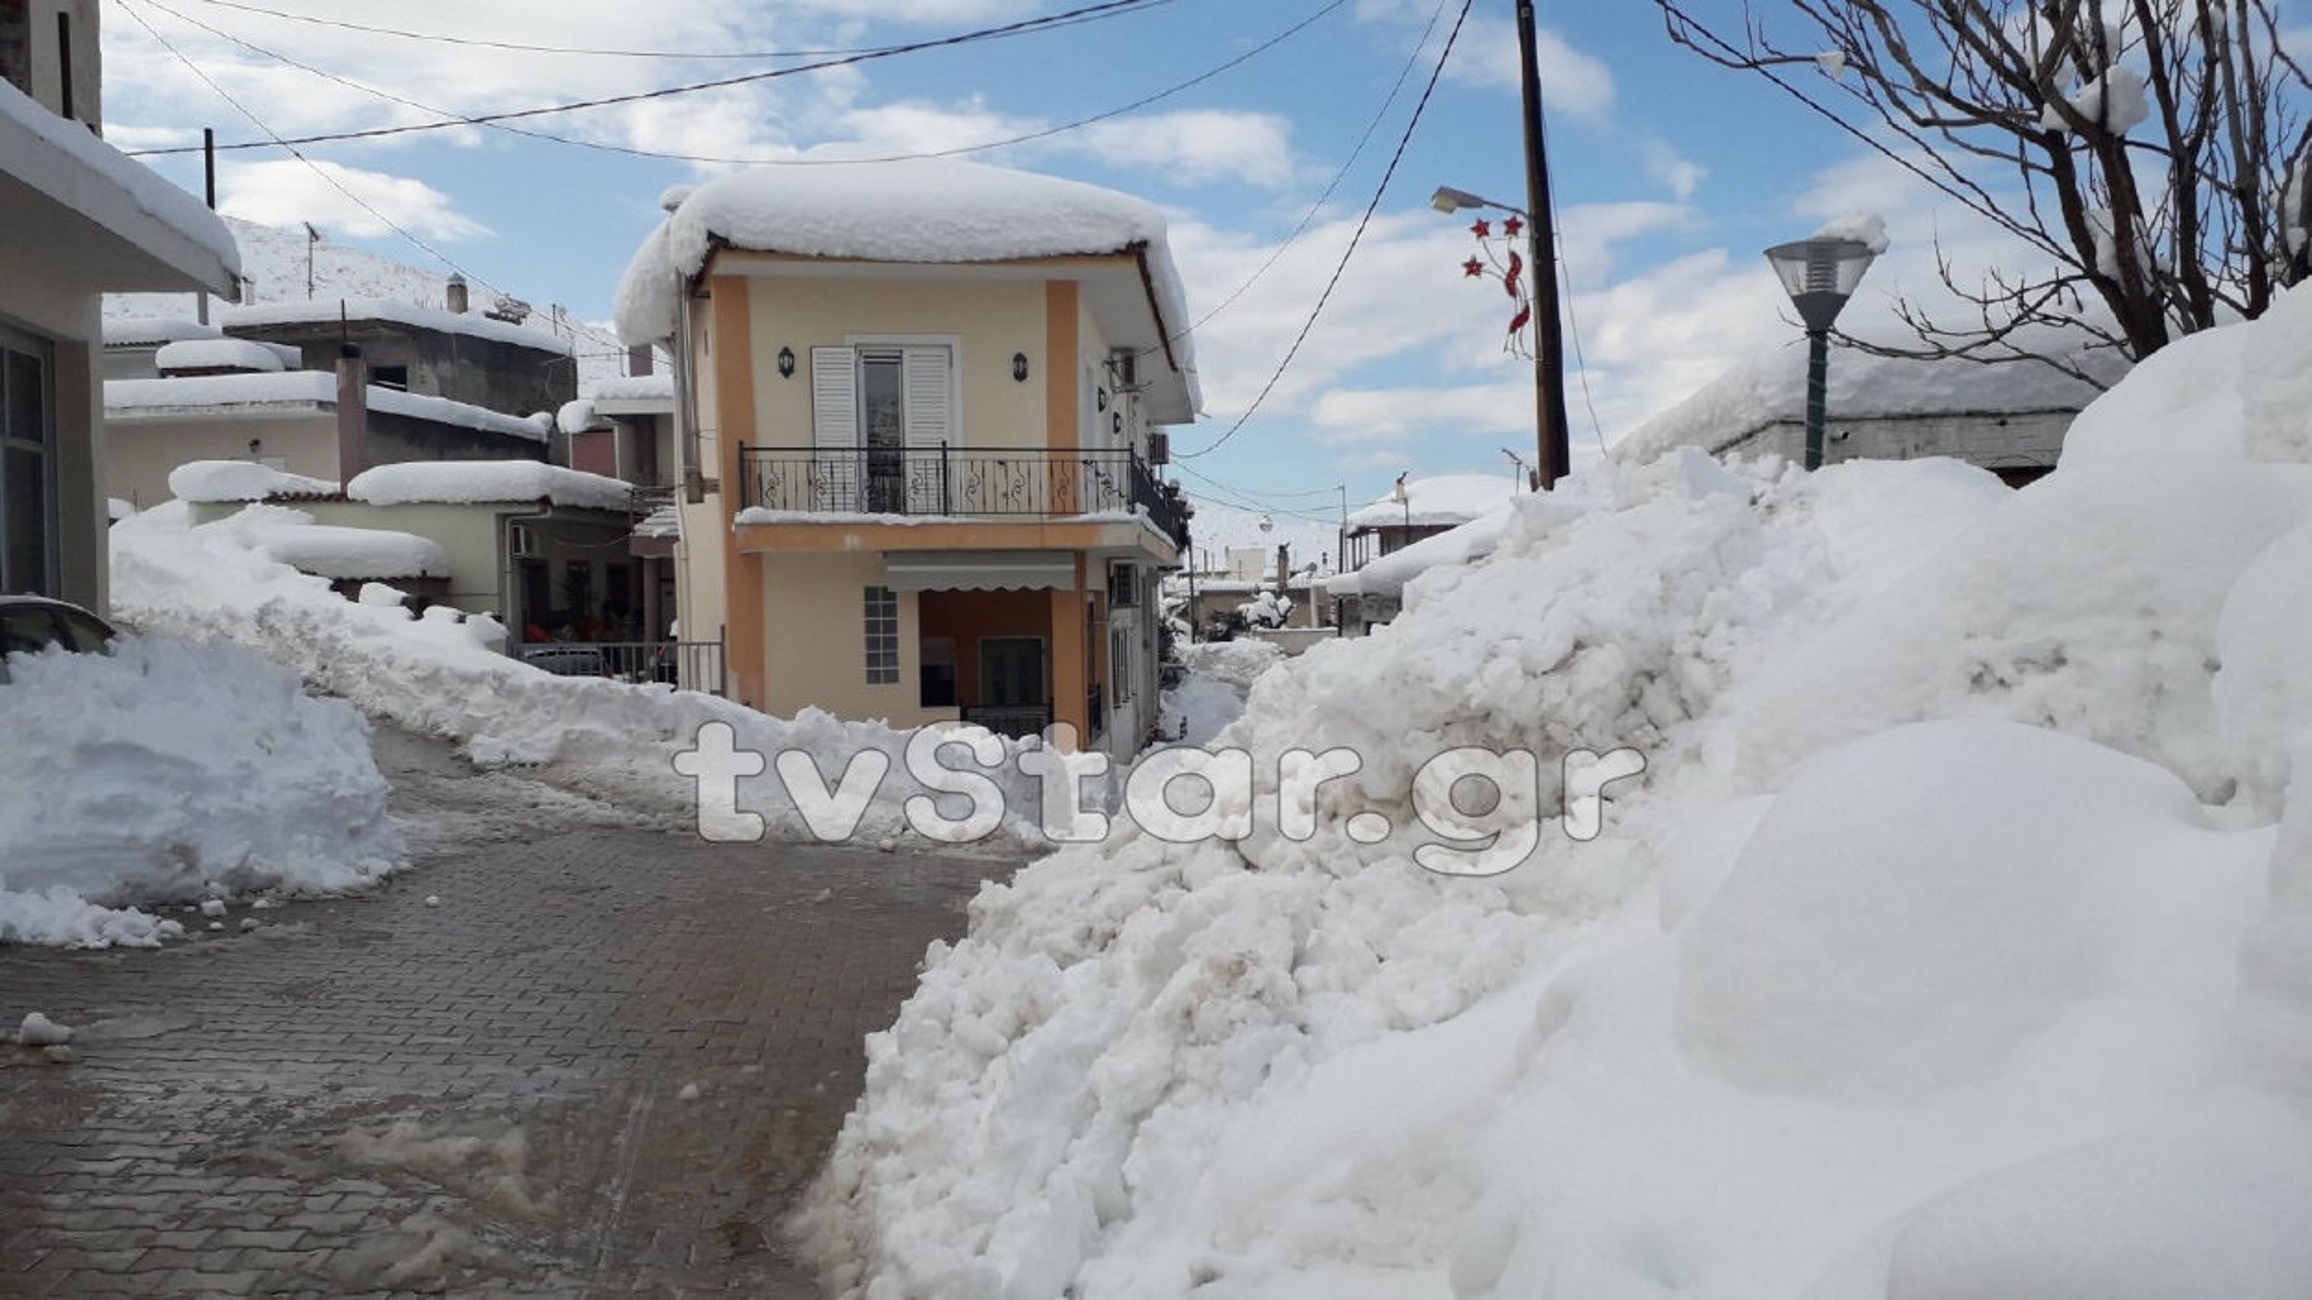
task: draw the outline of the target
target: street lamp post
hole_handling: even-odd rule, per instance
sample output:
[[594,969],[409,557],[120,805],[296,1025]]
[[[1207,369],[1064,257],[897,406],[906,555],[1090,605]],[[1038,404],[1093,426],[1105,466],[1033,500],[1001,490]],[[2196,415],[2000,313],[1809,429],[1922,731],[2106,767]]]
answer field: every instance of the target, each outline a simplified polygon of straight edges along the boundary
[[1764,251],[1796,308],[1807,332],[1809,348],[1804,468],[1814,470],[1822,464],[1826,407],[1828,332],[1877,253],[1871,245],[1855,238],[1819,236],[1774,246]]

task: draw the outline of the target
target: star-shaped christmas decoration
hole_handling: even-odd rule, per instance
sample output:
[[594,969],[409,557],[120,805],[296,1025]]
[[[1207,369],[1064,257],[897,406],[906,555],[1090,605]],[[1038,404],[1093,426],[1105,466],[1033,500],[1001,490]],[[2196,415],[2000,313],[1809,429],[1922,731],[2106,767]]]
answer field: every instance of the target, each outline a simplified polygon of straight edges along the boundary
[[1480,278],[1484,273],[1486,268],[1477,258],[1472,257],[1462,264],[1462,268],[1468,278]]
[[1471,230],[1474,235],[1480,239],[1488,237],[1491,232],[1490,222],[1481,218],[1474,221]]
[[1523,227],[1522,221],[1513,215],[1503,221],[1503,232],[1506,237],[1514,239],[1519,236]]

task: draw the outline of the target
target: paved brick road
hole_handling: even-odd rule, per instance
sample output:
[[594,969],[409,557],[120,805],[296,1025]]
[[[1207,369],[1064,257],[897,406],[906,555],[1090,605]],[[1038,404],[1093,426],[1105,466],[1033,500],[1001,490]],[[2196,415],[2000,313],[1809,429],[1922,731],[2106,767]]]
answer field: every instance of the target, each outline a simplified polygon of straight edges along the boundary
[[713,1289],[774,1298],[817,1294],[782,1242],[777,1222],[815,1171],[860,1084],[862,1035],[889,1023],[928,941],[962,931],[962,903],[1001,862],[839,849],[712,845],[513,777],[471,775],[437,747],[386,733],[379,742],[422,862],[368,897],[232,911],[226,931],[157,950],[84,953],[0,947],[0,1016],[8,1028],[34,1008],[79,1029],[70,1065],[0,1042],[0,1295],[366,1294],[678,1295]]

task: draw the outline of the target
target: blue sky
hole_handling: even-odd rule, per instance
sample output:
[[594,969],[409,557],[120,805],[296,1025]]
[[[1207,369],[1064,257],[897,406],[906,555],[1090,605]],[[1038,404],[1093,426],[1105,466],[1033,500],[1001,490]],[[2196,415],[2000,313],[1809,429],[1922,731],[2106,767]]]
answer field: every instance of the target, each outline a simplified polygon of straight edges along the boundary
[[[1178,466],[1216,541],[1259,512],[1329,538],[1320,521],[1384,493],[1398,473],[1513,473],[1505,449],[1533,456],[1532,366],[1501,348],[1510,305],[1498,285],[1463,278],[1469,220],[1434,213],[1427,200],[1440,183],[1521,204],[1524,188],[1512,0],[1476,0],[1394,176],[1325,311],[1265,402],[1243,419],[1324,291],[1404,134],[1461,0],[1169,0],[1061,29],[518,123],[583,145],[472,127],[225,154],[219,180],[224,211],[280,225],[308,220],[336,239],[425,267],[451,263],[479,283],[605,322],[619,272],[658,218],[657,195],[714,167],[620,150],[765,160],[933,152],[1050,131],[1044,138],[968,156],[1116,187],[1164,205],[1194,311],[1216,313],[1197,334],[1208,418],[1174,436],[1181,451],[1202,452],[1243,418],[1232,438]],[[1571,321],[1575,462],[1756,349],[1796,338],[1760,249],[1853,209],[1884,212],[1897,241],[1845,321],[1886,311],[1889,291],[1925,287],[1930,244],[1968,240],[1928,192],[1764,83],[1716,68],[1669,43],[1652,3],[1541,1],[1544,82]],[[724,54],[869,48],[938,38],[1078,7],[1069,0],[775,0],[769,3],[404,0],[390,7],[301,0],[105,0],[107,138],[127,149],[193,144],[206,124],[226,143],[440,120],[373,91],[465,116],[586,100],[789,66],[792,58],[631,58],[502,48],[503,44]],[[1133,111],[1055,132],[1200,77],[1202,82]],[[196,160],[150,159],[197,190]]]

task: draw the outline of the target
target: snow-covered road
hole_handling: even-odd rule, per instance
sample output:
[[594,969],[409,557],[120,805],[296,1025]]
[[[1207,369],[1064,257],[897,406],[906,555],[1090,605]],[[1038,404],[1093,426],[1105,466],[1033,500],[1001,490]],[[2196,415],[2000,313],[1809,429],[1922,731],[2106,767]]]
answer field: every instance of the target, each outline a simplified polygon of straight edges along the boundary
[[74,1030],[67,1064],[0,1042],[0,1255],[40,1287],[78,1295],[501,1288],[516,1294],[619,1294],[731,1288],[769,1297],[817,1294],[775,1230],[780,1215],[817,1167],[860,1086],[862,1035],[889,1024],[928,942],[961,933],[963,903],[1001,862],[835,848],[712,844],[512,771],[476,772],[441,743],[381,729],[376,743],[415,862],[364,895],[229,912],[227,929],[144,951],[0,947],[0,1016],[10,1028],[32,1010]]

